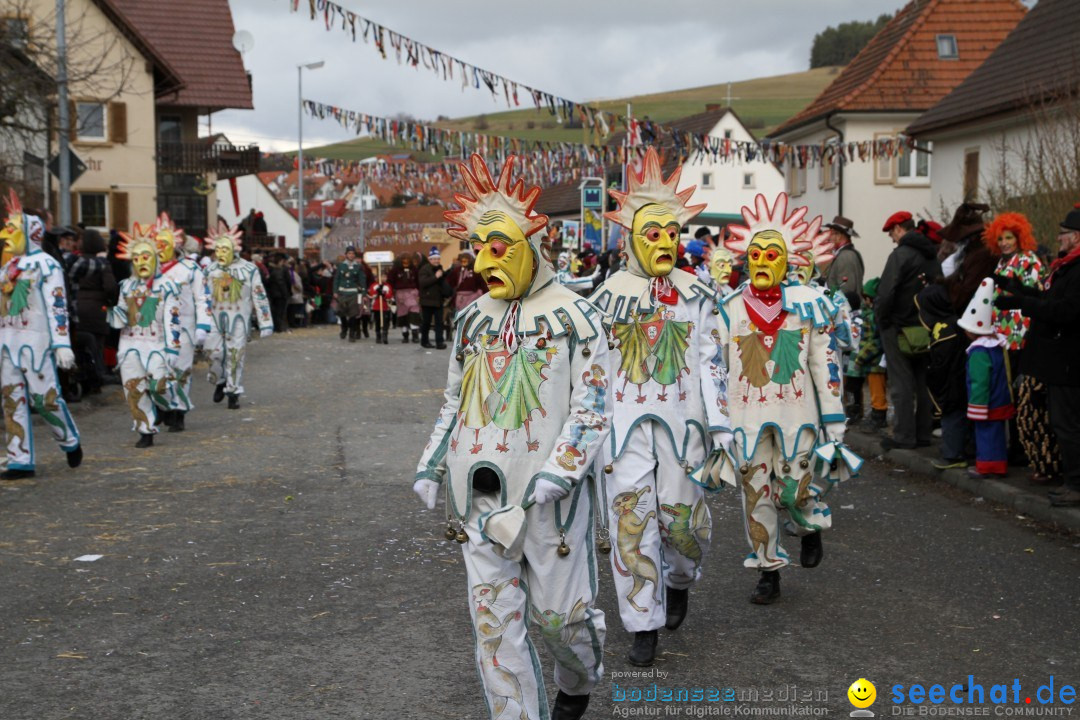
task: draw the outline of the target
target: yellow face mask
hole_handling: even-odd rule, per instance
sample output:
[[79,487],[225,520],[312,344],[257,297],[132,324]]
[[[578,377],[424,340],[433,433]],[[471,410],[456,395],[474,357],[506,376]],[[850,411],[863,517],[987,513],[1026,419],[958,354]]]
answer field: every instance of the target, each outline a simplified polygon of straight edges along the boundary
[[680,229],[680,225],[676,216],[665,207],[657,204],[649,204],[641,208],[635,213],[632,230],[632,250],[645,273],[654,277],[668,275],[675,267]]
[[520,227],[504,212],[492,210],[483,214],[470,238],[476,255],[474,271],[480,274],[488,285],[490,294],[493,298],[507,300],[519,299],[528,289],[536,273],[537,259],[532,248]]
[[14,257],[25,254],[26,250],[26,238],[23,230],[22,213],[8,215],[4,224],[0,229],[0,238],[3,242],[2,255],[0,261],[4,266]]
[[710,265],[710,273],[718,286],[724,286],[728,284],[732,273],[732,261],[728,258],[717,255],[713,259]]
[[218,239],[214,250],[215,256],[219,265],[226,267],[234,262],[235,256],[235,251],[232,243],[222,239]]
[[163,264],[172,261],[175,256],[175,237],[171,231],[163,229],[157,232],[155,236],[155,240],[159,257]]
[[766,290],[780,285],[787,273],[787,250],[785,241],[780,233],[774,230],[766,230],[756,234],[749,244],[747,251],[747,266],[751,283],[757,290]]
[[144,242],[140,242],[133,247],[131,251],[132,264],[136,275],[143,280],[148,280],[153,278],[156,274],[158,263],[158,258],[157,249],[149,243]]

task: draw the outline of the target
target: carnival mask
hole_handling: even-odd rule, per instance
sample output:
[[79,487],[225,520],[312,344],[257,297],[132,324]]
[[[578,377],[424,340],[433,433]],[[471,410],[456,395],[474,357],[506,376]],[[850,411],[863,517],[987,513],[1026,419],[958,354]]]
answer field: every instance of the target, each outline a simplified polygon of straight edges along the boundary
[[724,286],[729,284],[733,268],[733,258],[729,252],[721,248],[713,249],[710,261],[710,273],[718,286]]
[[176,239],[173,231],[167,228],[162,228],[156,231],[154,238],[160,260],[163,263],[167,263],[173,260],[175,256],[176,244]]
[[217,243],[214,249],[215,256],[218,263],[221,267],[226,267],[232,264],[235,258],[235,249],[231,242],[225,239],[218,239]]
[[26,250],[26,237],[23,230],[23,214],[12,212],[7,217],[0,231],[0,238],[3,242],[1,263],[5,265],[14,257],[25,254]]
[[492,210],[483,214],[470,238],[476,257],[474,271],[480,274],[488,285],[490,294],[494,299],[511,300],[520,298],[529,288],[535,275],[537,264],[536,255],[521,228],[504,211]]
[[750,280],[754,288],[761,290],[766,290],[780,285],[786,275],[788,262],[787,248],[782,234],[774,230],[765,230],[756,234],[751,241],[747,250],[747,266]]
[[665,205],[649,204],[638,210],[634,215],[632,231],[632,249],[644,272],[650,276],[666,276],[674,269],[680,231],[680,224],[677,218]]
[[790,270],[790,277],[795,281],[802,285],[808,285],[815,274],[814,256],[813,252],[806,252],[798,253],[798,255],[807,261],[807,265],[793,265]]
[[156,275],[158,264],[158,251],[156,247],[148,242],[143,241],[135,244],[130,250],[132,266],[137,277],[143,280],[150,280]]

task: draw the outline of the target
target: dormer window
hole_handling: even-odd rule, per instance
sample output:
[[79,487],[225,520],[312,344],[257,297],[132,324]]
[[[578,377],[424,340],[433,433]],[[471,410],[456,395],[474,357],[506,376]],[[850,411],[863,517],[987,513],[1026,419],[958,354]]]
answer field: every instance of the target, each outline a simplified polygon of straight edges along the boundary
[[939,59],[958,59],[958,49],[955,35],[943,35],[937,35],[937,46]]

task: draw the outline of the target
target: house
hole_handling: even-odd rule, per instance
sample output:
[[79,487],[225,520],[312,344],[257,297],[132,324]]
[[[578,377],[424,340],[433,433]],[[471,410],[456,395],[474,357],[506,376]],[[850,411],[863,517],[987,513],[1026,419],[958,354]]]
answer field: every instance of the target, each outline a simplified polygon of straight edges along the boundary
[[[222,180],[217,183],[215,214],[231,226],[240,225],[252,209],[262,213],[267,226],[267,235],[273,239],[268,242],[276,247],[295,248],[299,246],[299,225],[295,209],[289,208],[282,204],[277,195],[272,189],[279,173],[273,172],[243,175],[232,180]],[[235,204],[230,183],[235,185]]]
[[[1075,51],[1075,32],[1080,26],[1080,4],[1072,0],[1040,0],[988,58],[952,91],[907,127],[906,132],[923,143],[933,143],[932,206],[951,208],[966,200],[989,202],[992,192],[1011,197],[1039,188],[1039,182],[1027,183],[1035,169],[1053,178],[1056,163],[1073,163],[1073,169],[1059,168],[1076,178],[1076,128],[1080,126],[1080,70]],[[1043,235],[1056,231],[1057,216],[1041,227]],[[1065,209],[1077,198],[1063,198]],[[1075,186],[1063,188],[1065,192],[1075,191]],[[1056,152],[1063,145],[1069,152]],[[1039,237],[1045,243],[1053,237]]]
[[[1023,17],[1026,10],[1019,0],[910,0],[811,104],[772,132],[770,139],[792,144],[819,145],[834,152],[895,137],[955,88],[991,54]],[[904,146],[898,153],[864,161],[824,162],[812,168],[793,157],[785,167],[787,192],[828,221],[836,214],[851,218],[862,239],[856,243],[863,255],[869,278],[880,273],[892,246],[880,230],[885,219],[896,210],[907,210],[920,217],[941,216],[942,208],[934,203],[931,187],[931,164],[937,160],[932,146],[919,144],[914,149]]]

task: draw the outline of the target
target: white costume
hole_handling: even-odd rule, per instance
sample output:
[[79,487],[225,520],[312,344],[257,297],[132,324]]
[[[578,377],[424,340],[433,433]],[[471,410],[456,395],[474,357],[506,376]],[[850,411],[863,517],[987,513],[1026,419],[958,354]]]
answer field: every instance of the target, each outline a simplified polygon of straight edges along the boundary
[[8,470],[32,473],[35,468],[35,448],[30,413],[31,409],[46,421],[54,438],[69,457],[69,464],[77,465],[74,455],[80,448],[80,436],[60,391],[56,369],[59,361],[62,367],[73,367],[74,359],[70,344],[68,310],[62,266],[36,244],[45,231],[39,218],[25,215],[12,192],[8,207],[9,213],[3,229],[6,254],[9,241],[22,242],[22,247],[0,271],[0,383],[7,440]]
[[[685,591],[700,577],[702,561],[710,545],[711,518],[702,486],[689,477],[703,465],[712,448],[728,443],[729,433],[725,401],[725,373],[714,341],[716,292],[695,274],[673,269],[674,251],[659,273],[642,254],[650,242],[677,246],[678,229],[705,207],[686,205],[694,188],[678,192],[679,170],[664,182],[658,156],[650,148],[640,174],[629,172],[628,193],[611,192],[621,206],[606,217],[630,229],[623,268],[606,280],[590,298],[606,315],[615,345],[611,357],[613,404],[610,440],[605,449],[605,489],[610,533],[617,547],[611,558],[623,627],[632,632],[652,632],[665,625],[670,590]],[[656,241],[637,239],[633,225],[654,207],[668,213]],[[651,658],[634,659],[633,664],[647,664]]]
[[207,267],[206,273],[211,321],[211,328],[204,346],[210,357],[209,383],[222,387],[231,396],[243,394],[242,375],[248,338],[250,331],[249,322],[252,312],[256,313],[261,336],[266,337],[274,332],[269,302],[257,266],[239,257],[240,245],[240,230],[231,230],[222,223],[206,239],[206,248],[214,250],[221,244],[228,244],[234,249],[231,261],[223,265],[220,259]]
[[[461,311],[456,318],[455,358],[450,361],[444,405],[419,463],[414,488],[433,508],[437,492],[444,487],[450,524],[447,534],[463,544],[476,640],[476,660],[492,717],[547,718],[548,710],[542,670],[526,629],[528,624],[537,627],[556,664],[555,681],[560,690],[556,704],[584,700],[602,676],[604,613],[594,606],[597,588],[594,542],[592,469],[607,433],[607,343],[598,311],[586,300],[558,284],[541,231],[547,218],[532,211],[540,188],[525,191],[509,179],[514,160],[510,157],[496,185],[479,155],[461,170],[470,193],[455,196],[464,209],[446,213],[453,236],[470,240],[478,250],[476,268],[495,292],[502,289],[500,263],[511,257],[532,273],[516,295],[500,300],[487,293]],[[492,254],[499,228],[517,238],[503,256]]]

